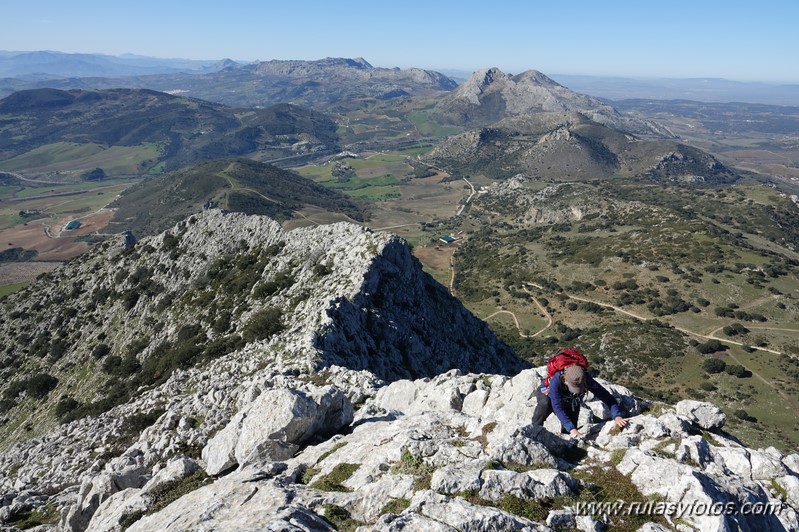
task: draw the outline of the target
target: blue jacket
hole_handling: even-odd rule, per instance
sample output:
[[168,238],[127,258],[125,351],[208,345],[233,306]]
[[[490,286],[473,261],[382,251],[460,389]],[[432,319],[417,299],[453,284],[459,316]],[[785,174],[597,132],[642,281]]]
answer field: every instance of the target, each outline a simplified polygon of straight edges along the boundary
[[[565,411],[565,403],[574,399],[575,397],[562,382],[561,377],[562,372],[558,372],[550,379],[549,396],[553,410],[560,422],[563,428],[568,432],[576,428],[569,418]],[[612,418],[619,416],[623,416],[621,408],[616,400],[607,389],[606,389],[596,381],[586,372],[585,377],[588,391],[592,392],[595,397],[600,400],[610,408]]]

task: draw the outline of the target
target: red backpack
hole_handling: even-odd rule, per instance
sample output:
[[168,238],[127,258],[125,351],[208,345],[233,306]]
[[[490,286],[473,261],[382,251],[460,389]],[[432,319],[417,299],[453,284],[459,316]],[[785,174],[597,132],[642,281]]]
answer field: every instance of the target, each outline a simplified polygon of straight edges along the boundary
[[580,351],[571,349],[561,349],[547,361],[547,377],[542,384],[548,388],[551,379],[555,374],[572,365],[578,365],[587,370],[588,364],[586,357]]

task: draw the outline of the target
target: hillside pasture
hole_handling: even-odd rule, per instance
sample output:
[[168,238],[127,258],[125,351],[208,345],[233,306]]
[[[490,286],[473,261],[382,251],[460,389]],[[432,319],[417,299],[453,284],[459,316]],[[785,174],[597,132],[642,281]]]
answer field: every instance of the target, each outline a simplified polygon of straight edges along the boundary
[[22,173],[25,177],[46,179],[53,181],[77,181],[82,173],[101,167],[107,176],[126,176],[144,174],[158,162],[159,150],[156,144],[150,143],[134,146],[117,146],[107,147],[96,144],[80,144],[68,142],[59,142],[38,147],[30,151],[12,158],[0,161],[0,170]]

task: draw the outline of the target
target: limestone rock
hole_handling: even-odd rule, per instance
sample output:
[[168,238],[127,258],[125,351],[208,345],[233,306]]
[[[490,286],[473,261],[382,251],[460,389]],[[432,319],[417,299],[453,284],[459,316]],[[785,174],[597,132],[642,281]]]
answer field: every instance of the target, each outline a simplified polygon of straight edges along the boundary
[[481,474],[487,463],[485,460],[478,460],[470,462],[448,465],[435,470],[431,479],[431,489],[436,492],[448,495],[456,495],[460,493],[469,491],[476,492],[480,490],[482,483]]
[[693,423],[702,428],[709,430],[721,428],[726,422],[726,415],[717,407],[710,403],[691,400],[683,400],[674,405],[678,414],[687,418]]
[[739,528],[757,530],[779,530],[783,527],[777,514],[757,515],[737,513],[710,515],[714,512],[688,510],[702,504],[704,508],[714,505],[742,508],[746,504],[768,504],[771,500],[761,486],[741,480],[725,479],[724,484],[710,476],[695,470],[689,466],[677,464],[672,460],[655,456],[644,452],[636,448],[630,448],[616,468],[625,475],[629,475],[632,481],[645,496],[660,495],[667,501],[682,505],[685,515],[680,517],[701,530]]
[[514,516],[497,509],[489,507],[474,505],[458,497],[452,498],[429,491],[421,492],[413,498],[407,512],[413,512],[447,525],[456,530],[514,530],[527,531],[546,530],[544,526],[520,517]]
[[246,460],[252,461],[254,452],[260,461],[280,461],[291,457],[297,450],[297,445],[306,441],[317,433],[331,433],[352,421],[352,406],[344,394],[336,388],[328,387],[313,394],[305,394],[296,390],[280,389],[267,391],[260,395],[247,407],[235,415],[227,426],[203,448],[203,457],[207,463],[206,471],[211,475],[216,475]]
[[102,502],[116,493],[129,488],[140,488],[149,480],[149,476],[138,470],[132,470],[125,473],[106,473],[83,482],[78,493],[78,498],[77,502],[64,517],[61,524],[64,529],[70,531],[84,531],[95,512]]

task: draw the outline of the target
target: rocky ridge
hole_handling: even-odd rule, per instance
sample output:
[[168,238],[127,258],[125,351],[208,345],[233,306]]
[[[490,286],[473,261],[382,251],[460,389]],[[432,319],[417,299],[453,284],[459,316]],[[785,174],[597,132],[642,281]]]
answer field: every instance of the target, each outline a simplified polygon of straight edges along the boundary
[[[607,525],[637,524],[641,530],[795,530],[799,523],[799,454],[784,455],[774,449],[747,449],[723,431],[724,415],[712,405],[691,400],[654,410],[622,388],[603,381],[631,415],[629,428],[615,431],[603,403],[588,399],[579,424],[588,435],[581,443],[557,435],[558,423],[551,417],[544,428],[528,424],[535,402],[530,393],[540,381],[544,368],[525,370],[512,377],[451,371],[431,379],[398,381],[379,388],[354,412],[351,404],[336,387],[260,378],[241,383],[239,413],[204,446],[201,460],[177,455],[155,466],[148,474],[135,466],[135,459],[181,417],[175,410],[165,413],[126,453],[97,476],[85,478],[61,525],[70,530],[119,530],[124,524],[130,531],[219,529],[333,530],[342,526],[362,530],[548,530],[562,528],[601,530]],[[623,503],[665,508],[616,515],[585,505],[589,502],[615,502],[621,490],[638,498]],[[324,441],[295,450],[322,421],[338,433]],[[82,510],[89,521],[76,521]],[[180,485],[193,487],[181,495]],[[177,490],[174,500],[164,494]]]
[[[476,205],[493,212],[501,212],[512,216],[512,224],[516,227],[528,227],[544,224],[555,224],[577,222],[588,218],[603,220],[618,219],[626,214],[641,210],[645,207],[635,201],[625,201],[604,195],[593,186],[579,183],[556,183],[539,190],[536,181],[524,174],[518,174],[506,180],[495,182],[484,189]],[[658,220],[677,220],[676,216],[663,209],[657,209]],[[647,206],[646,210],[650,211],[655,207]]]
[[485,127],[450,137],[427,155],[436,164],[452,172],[466,174],[482,173],[500,179],[521,173],[552,181],[586,181],[616,177],[640,177],[659,181],[678,182],[726,183],[736,180],[736,175],[707,152],[670,140],[651,140],[643,139],[602,124],[574,111],[541,111],[522,116],[507,118]]
[[[196,455],[245,403],[240,385],[253,379],[296,391],[307,381],[336,383],[340,391],[332,392],[333,402],[361,402],[384,380],[436,375],[453,367],[513,373],[526,365],[426,273],[401,239],[345,223],[286,232],[268,218],[209,210],[178,224],[170,231],[137,242],[129,237],[106,243],[2,302],[3,436],[0,464],[4,522],[31,507],[51,503],[60,509],[74,502],[76,482],[107,473],[99,484],[130,488],[144,480],[158,463],[179,454]],[[75,530],[85,526],[96,506],[89,502],[66,519]],[[327,417],[320,418],[296,444],[336,424]],[[143,433],[158,434],[143,447],[129,447]],[[137,472],[123,482],[117,473],[121,470]],[[309,391],[310,397],[325,404],[326,398]],[[174,413],[156,422],[160,412]]]
[[461,125],[480,126],[490,125],[503,119],[543,112],[578,112],[594,122],[628,133],[653,135],[661,137],[674,136],[662,127],[650,121],[622,116],[612,107],[595,98],[574,92],[535,70],[529,70],[514,76],[506,74],[494,67],[477,71],[465,82],[437,103],[433,113],[441,122]]

